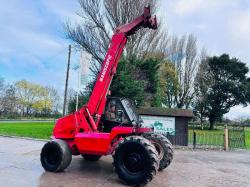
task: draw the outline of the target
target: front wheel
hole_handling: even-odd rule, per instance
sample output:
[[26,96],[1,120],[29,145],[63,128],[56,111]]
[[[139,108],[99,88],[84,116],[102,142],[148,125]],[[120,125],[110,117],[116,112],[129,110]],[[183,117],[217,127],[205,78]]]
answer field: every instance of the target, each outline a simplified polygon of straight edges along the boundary
[[117,173],[120,179],[121,179],[125,182],[130,185],[144,185],[151,181],[156,173],[158,168],[158,164],[157,153],[154,146],[151,143],[151,142],[144,138],[139,136],[130,136],[123,139],[118,145],[113,155],[114,161],[114,166]]
[[168,167],[171,163],[173,159],[173,147],[170,141],[164,135],[152,133],[146,133],[142,135],[144,137],[150,141],[155,147],[158,153],[158,158],[160,162],[159,167],[159,171],[161,171]]
[[46,143],[42,149],[40,156],[40,160],[43,167],[46,171],[54,172],[58,172],[62,171],[67,168],[70,163],[72,159],[72,156],[71,151],[68,145],[64,140],[56,139]]

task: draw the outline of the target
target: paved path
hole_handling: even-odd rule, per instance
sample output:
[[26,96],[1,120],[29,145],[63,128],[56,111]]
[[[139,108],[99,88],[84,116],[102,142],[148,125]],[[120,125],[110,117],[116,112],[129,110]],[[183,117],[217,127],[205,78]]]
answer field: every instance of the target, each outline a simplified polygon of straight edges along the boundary
[[[85,162],[80,156],[74,157],[70,166],[65,172],[59,173],[49,173],[44,171],[40,164],[39,155],[44,142],[14,138],[0,137],[0,187],[34,187],[38,186],[43,187],[58,187],[101,186],[111,187],[114,186],[123,186],[117,177],[113,170],[111,157],[103,157],[100,161],[93,163]],[[176,150],[174,160],[170,167],[163,172],[159,172],[152,182],[147,186],[186,186],[250,186],[250,152],[243,151],[237,152],[203,151],[188,151]]]

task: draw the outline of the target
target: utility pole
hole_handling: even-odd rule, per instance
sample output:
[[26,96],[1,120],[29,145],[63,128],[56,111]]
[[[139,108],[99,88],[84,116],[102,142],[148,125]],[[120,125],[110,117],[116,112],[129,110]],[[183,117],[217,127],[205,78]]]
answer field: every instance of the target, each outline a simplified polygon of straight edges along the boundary
[[81,79],[80,81],[81,75],[81,63],[78,69],[78,75],[77,90],[76,105],[76,110],[75,110],[77,113],[78,109],[79,97],[80,83]]
[[64,99],[63,112],[63,116],[65,116],[66,112],[67,97],[68,88],[68,84],[69,72],[70,66],[71,52],[71,45],[69,45],[68,58],[67,70],[66,75],[65,90],[64,95]]

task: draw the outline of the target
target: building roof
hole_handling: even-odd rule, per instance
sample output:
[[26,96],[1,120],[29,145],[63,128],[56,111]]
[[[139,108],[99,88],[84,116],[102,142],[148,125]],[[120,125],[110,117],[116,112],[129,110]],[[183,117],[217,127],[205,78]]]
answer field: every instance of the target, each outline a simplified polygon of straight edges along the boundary
[[193,113],[192,110],[180,109],[173,109],[158,107],[143,107],[138,109],[138,113],[141,115],[146,115],[159,116],[163,116],[180,117],[186,117],[191,118],[193,117]]

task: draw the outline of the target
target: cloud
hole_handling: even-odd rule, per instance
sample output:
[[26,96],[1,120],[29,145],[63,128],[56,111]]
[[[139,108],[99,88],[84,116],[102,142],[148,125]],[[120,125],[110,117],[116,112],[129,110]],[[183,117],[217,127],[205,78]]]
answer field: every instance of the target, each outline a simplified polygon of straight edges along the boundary
[[[0,11],[0,62],[0,76],[5,78],[7,82],[11,82],[23,79],[29,80],[46,85],[46,84],[53,85],[61,90],[64,84],[65,78],[65,69],[67,61],[68,47],[69,41],[65,40],[63,24],[66,18],[74,15],[77,8],[77,1],[66,0],[54,1],[49,0],[39,1],[24,0],[24,1],[15,0],[1,2]],[[79,57],[74,52],[72,57],[73,63]],[[72,87],[74,84],[74,80],[71,81]]]
[[236,53],[239,57],[242,57],[242,60],[246,62],[250,67],[250,55],[249,51],[250,47],[250,7],[249,9],[244,11],[240,10],[237,10],[232,13],[231,17],[227,20],[226,27],[227,31],[226,35],[228,38],[229,43],[232,44],[231,47]]
[[166,15],[163,19],[166,21],[170,33],[180,35],[188,33],[192,33],[197,36],[198,42],[200,48],[204,47],[207,48],[211,55],[218,55],[224,53],[228,53],[232,56],[239,58],[250,66],[250,55],[249,51],[250,45],[250,2],[243,0],[236,1],[232,0],[208,0],[210,1],[202,0],[193,0],[189,1],[183,0],[163,0],[162,12]]
[[[78,1],[76,0],[70,0],[64,1],[64,3],[63,4],[61,0],[56,0],[50,1],[52,0],[46,0],[48,1],[44,1],[44,6],[48,9],[54,14],[62,20],[64,20],[63,23],[66,21],[70,20],[79,21],[81,18],[76,14],[78,10]],[[60,8],[58,8],[58,4],[60,4]]]
[[216,12],[222,8],[227,7],[233,6],[235,4],[234,1],[234,0],[201,0],[177,0],[173,1],[171,0],[163,0],[163,3],[172,9],[174,13],[180,16],[184,16],[197,14],[198,13],[202,13],[206,12],[207,13],[212,14],[215,12]]
[[[198,45],[200,49],[205,47],[210,55],[220,55],[227,52],[230,56],[238,58],[245,63],[246,63],[250,70],[250,51],[249,53],[250,45],[250,1],[242,0],[234,1],[236,0],[166,0],[162,0],[161,13],[165,16],[161,18],[165,21],[170,34],[181,35],[191,33],[197,37]],[[231,116],[234,118],[237,116],[246,115],[250,117],[250,107],[243,108],[241,107],[234,107],[227,116]],[[250,71],[248,75],[250,76]]]
[[233,107],[230,111],[230,112],[225,115],[226,118],[233,119],[248,118],[250,117],[250,107],[248,106],[249,107],[235,106],[237,107]]
[[185,0],[178,0],[174,5],[173,3],[173,8],[176,13],[180,15],[188,14],[193,12],[200,8],[202,4],[202,0],[189,0],[187,4],[187,1]]

